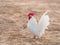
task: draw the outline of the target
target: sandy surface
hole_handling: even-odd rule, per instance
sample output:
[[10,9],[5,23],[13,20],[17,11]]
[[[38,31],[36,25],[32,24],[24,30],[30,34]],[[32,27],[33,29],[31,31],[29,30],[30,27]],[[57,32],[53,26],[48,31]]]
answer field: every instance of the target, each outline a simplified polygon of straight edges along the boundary
[[[60,45],[60,0],[25,0],[27,1],[23,0],[0,0],[0,45]],[[33,35],[34,36],[29,30],[26,25],[28,20],[27,17],[27,13],[31,11],[35,13],[35,17],[36,17],[38,21],[39,19],[46,10],[50,10],[50,12],[46,15],[49,15],[50,19],[50,25],[48,26],[48,30],[46,30],[44,35],[41,35],[43,36],[39,39],[33,39]]]

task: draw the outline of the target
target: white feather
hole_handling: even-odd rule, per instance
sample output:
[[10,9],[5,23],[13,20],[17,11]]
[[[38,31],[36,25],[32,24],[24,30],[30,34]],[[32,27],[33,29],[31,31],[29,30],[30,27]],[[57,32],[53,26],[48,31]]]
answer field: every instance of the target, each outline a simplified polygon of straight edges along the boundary
[[37,36],[41,36],[44,32],[46,28],[49,28],[47,27],[49,24],[49,16],[45,14],[48,12],[45,12],[41,18],[37,24],[37,22],[35,18],[33,17],[29,20],[27,26],[33,34]]

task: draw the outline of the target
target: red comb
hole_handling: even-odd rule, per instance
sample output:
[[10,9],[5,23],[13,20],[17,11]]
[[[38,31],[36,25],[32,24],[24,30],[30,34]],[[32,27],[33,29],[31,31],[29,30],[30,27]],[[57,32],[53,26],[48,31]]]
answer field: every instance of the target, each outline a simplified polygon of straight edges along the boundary
[[29,16],[32,15],[30,16],[34,16],[34,14],[35,13],[31,12],[27,15]]

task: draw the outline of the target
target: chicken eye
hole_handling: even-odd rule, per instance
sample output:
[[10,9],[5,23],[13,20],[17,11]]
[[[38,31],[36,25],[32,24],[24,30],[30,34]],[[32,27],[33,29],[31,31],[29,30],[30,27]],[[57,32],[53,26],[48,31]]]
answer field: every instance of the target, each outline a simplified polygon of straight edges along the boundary
[[31,19],[31,16],[28,18]]

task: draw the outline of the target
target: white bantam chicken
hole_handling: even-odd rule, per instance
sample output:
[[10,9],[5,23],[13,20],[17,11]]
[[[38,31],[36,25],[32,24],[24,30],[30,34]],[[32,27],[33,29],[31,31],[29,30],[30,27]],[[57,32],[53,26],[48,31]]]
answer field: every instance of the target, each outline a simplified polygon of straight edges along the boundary
[[46,11],[42,16],[37,24],[37,21],[34,17],[34,13],[32,13],[32,12],[28,14],[28,16],[29,20],[27,26],[30,30],[35,36],[41,37],[42,35],[45,31],[45,29],[49,28],[47,27],[49,24],[49,17],[50,16],[46,15],[48,11]]

